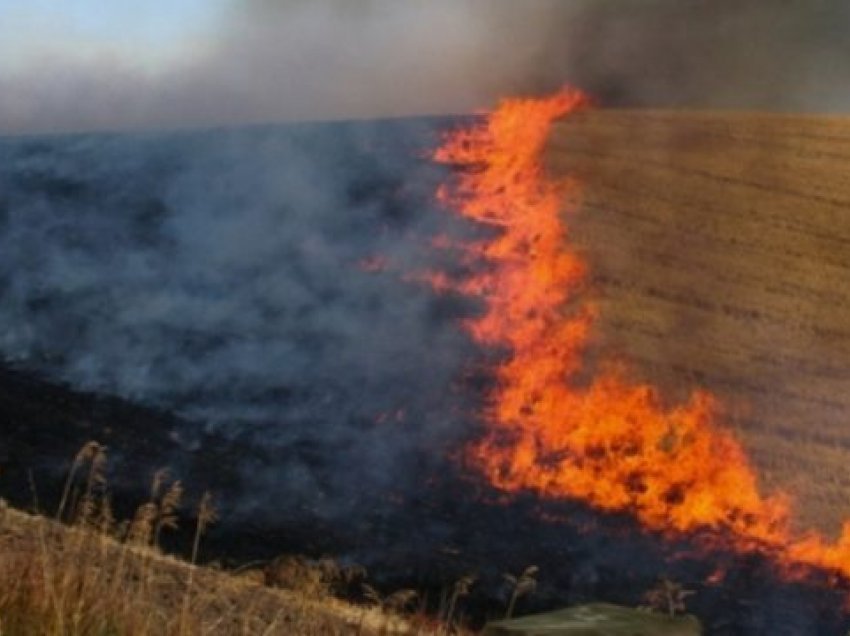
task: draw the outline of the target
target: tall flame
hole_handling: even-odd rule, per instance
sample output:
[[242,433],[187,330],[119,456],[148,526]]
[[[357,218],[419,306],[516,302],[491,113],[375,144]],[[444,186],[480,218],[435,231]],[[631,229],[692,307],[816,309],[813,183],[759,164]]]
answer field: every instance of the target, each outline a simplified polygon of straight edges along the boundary
[[[487,435],[467,449],[467,457],[495,487],[508,492],[531,490],[545,497],[579,499],[603,511],[629,512],[646,528],[671,534],[711,529],[729,538],[738,550],[762,549],[771,552],[781,565],[833,568],[850,576],[850,524],[846,524],[840,540],[832,546],[815,532],[796,538],[791,531],[791,501],[781,493],[765,497],[759,492],[755,472],[734,435],[718,425],[716,398],[704,391],[695,391],[687,403],[666,407],[653,385],[630,382],[622,365],[589,364],[584,358],[596,311],[579,297],[587,266],[569,245],[564,207],[578,207],[578,185],[570,180],[556,180],[545,173],[541,158],[553,121],[587,105],[584,96],[566,88],[547,99],[507,99],[475,125],[450,133],[434,155],[435,161],[457,167],[455,175],[437,191],[438,200],[464,217],[493,228],[493,238],[463,246],[487,265],[483,270],[455,284],[461,292],[482,298],[485,312],[465,325],[474,339],[484,345],[503,348],[507,353],[495,370],[496,381],[484,416],[489,426]],[[444,276],[435,281],[447,285]]]

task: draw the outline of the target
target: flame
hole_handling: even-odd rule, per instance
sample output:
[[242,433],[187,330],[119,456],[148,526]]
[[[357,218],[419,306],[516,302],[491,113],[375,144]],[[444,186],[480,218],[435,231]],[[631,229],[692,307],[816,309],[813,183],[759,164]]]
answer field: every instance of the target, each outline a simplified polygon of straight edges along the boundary
[[[458,168],[451,179],[437,190],[438,201],[460,215],[494,230],[489,239],[463,245],[465,251],[486,265],[453,285],[456,290],[483,299],[485,311],[465,325],[475,341],[507,352],[495,369],[495,381],[484,415],[489,432],[466,450],[466,457],[494,486],[506,492],[533,491],[544,497],[582,500],[602,511],[629,512],[646,528],[666,534],[709,530],[730,539],[735,549],[769,551],[788,573],[800,566],[831,568],[850,576],[850,524],[845,525],[841,538],[833,545],[814,532],[798,538],[791,531],[791,500],[781,493],[765,496],[759,491],[755,472],[736,437],[718,423],[718,401],[706,391],[698,390],[683,404],[667,406],[653,385],[631,381],[623,364],[587,364],[585,354],[596,314],[595,308],[580,297],[588,266],[569,244],[569,232],[564,217],[579,207],[579,184],[546,175],[541,158],[553,121],[588,105],[578,91],[566,89],[546,99],[505,99],[478,123],[448,134],[432,159]],[[445,277],[431,276],[442,290],[447,284]]]

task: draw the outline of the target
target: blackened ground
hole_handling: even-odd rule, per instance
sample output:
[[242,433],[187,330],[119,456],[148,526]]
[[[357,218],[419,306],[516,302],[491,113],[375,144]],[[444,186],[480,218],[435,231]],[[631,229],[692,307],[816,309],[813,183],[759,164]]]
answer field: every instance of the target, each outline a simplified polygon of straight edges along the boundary
[[[173,445],[216,466],[215,477],[237,494],[226,505],[233,518],[256,519],[272,506],[279,517],[314,515],[328,525],[341,525],[355,510],[380,506],[383,492],[418,488],[422,471],[434,471],[448,449],[459,446],[468,430],[456,424],[458,413],[471,408],[467,394],[454,388],[476,350],[456,322],[474,309],[463,299],[439,295],[408,278],[452,263],[452,255],[430,246],[436,235],[463,235],[471,229],[436,206],[434,192],[446,172],[427,158],[450,119],[413,120],[251,127],[197,132],[0,139],[0,361],[92,394],[117,396],[199,424],[175,425]],[[114,416],[108,424],[126,435],[149,436],[147,429]],[[180,472],[192,472],[172,455],[162,458]],[[227,450],[219,453],[210,439],[218,440]]]
[[[329,555],[368,566],[370,579],[387,591],[409,586],[426,591],[433,607],[454,581],[469,573],[478,577],[470,596],[461,601],[463,611],[477,623],[503,613],[509,592],[501,575],[538,564],[540,586],[535,594],[519,602],[522,613],[590,600],[605,600],[633,605],[664,575],[698,592],[687,603],[704,623],[708,635],[825,635],[846,633],[850,625],[842,609],[850,589],[846,582],[821,572],[808,572],[799,583],[783,583],[768,558],[758,555],[738,555],[720,548],[707,549],[699,536],[672,542],[641,531],[627,516],[602,516],[576,504],[542,502],[531,496],[505,500],[455,463],[447,460],[439,471],[422,471],[422,487],[414,493],[377,492],[343,522],[330,522],[311,509],[294,510],[271,499],[251,519],[231,512],[241,492],[252,487],[239,463],[251,452],[255,461],[272,462],[274,458],[257,459],[258,450],[228,439],[207,436],[201,448],[184,446],[179,433],[193,426],[170,415],[113,398],[77,392],[26,373],[0,370],[0,425],[4,441],[0,457],[0,494],[20,506],[34,505],[33,483],[41,510],[54,511],[71,458],[86,441],[94,438],[110,447],[110,485],[118,511],[127,516],[144,498],[154,470],[166,466],[183,466],[176,474],[189,486],[187,500],[196,500],[203,488],[213,491],[222,519],[205,539],[203,559],[232,565],[294,551],[317,557]],[[171,539],[171,549],[185,552],[192,524],[189,510],[181,533]],[[706,581],[718,568],[727,572],[721,581],[709,585]]]
[[[477,433],[477,400],[488,381],[476,359],[488,355],[469,342],[457,322],[477,310],[470,302],[411,283],[406,276],[455,264],[457,255],[430,248],[429,239],[444,234],[466,238],[474,231],[435,207],[433,191],[446,175],[424,157],[449,121],[422,120],[372,124],[311,125],[158,136],[90,136],[0,141],[0,356],[8,362],[0,371],[0,494],[20,505],[54,511],[72,456],[92,438],[109,446],[111,486],[119,516],[126,517],[145,499],[154,471],[167,466],[186,484],[188,509],[205,489],[213,492],[221,520],[204,540],[204,558],[236,563],[292,552],[333,556],[364,564],[383,590],[412,587],[429,591],[434,606],[441,590],[469,572],[480,577],[462,608],[478,620],[502,613],[506,596],[501,573],[540,566],[540,590],[521,604],[523,612],[592,599],[634,604],[664,574],[699,592],[689,602],[713,634],[841,634],[850,626],[842,615],[847,586],[811,571],[797,584],[783,583],[763,557],[738,557],[723,549],[706,550],[697,536],[673,544],[644,533],[627,517],[603,517],[577,505],[543,503],[531,497],[505,501],[451,458]],[[192,527],[189,511],[170,548],[183,552]],[[727,574],[716,586],[703,583],[720,568]]]

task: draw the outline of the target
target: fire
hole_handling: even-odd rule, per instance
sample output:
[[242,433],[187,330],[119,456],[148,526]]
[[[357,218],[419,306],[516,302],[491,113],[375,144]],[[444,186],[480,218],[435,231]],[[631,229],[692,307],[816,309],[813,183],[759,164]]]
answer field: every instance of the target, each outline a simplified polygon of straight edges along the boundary
[[[489,432],[465,451],[468,460],[496,487],[506,492],[533,491],[545,497],[583,500],[599,510],[631,513],[644,527],[667,534],[709,530],[728,538],[736,549],[769,551],[790,572],[797,566],[833,568],[850,577],[850,523],[834,545],[814,533],[796,538],[791,530],[791,501],[781,493],[766,496],[759,492],[756,474],[738,440],[720,425],[716,397],[697,389],[686,403],[666,406],[653,385],[631,381],[623,365],[586,363],[585,354],[596,314],[595,308],[580,297],[588,266],[570,246],[564,208],[578,208],[579,187],[571,180],[556,180],[545,173],[541,158],[553,121],[587,105],[581,93],[566,89],[547,99],[507,99],[475,125],[449,134],[432,158],[458,170],[436,193],[440,202],[461,215],[492,230],[488,239],[462,246],[465,252],[486,265],[478,272],[453,284],[457,291],[483,299],[485,311],[465,325],[475,341],[507,352],[494,371],[496,380],[484,414]],[[433,277],[441,289],[448,285],[444,276]]]

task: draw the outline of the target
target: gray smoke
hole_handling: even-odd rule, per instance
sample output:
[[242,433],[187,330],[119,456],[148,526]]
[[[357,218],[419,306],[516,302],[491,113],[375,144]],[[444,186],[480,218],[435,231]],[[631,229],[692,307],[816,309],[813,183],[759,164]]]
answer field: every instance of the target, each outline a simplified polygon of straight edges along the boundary
[[464,230],[431,204],[440,172],[421,155],[435,143],[436,123],[418,120],[382,124],[299,125],[177,135],[89,136],[20,139],[0,144],[0,358],[8,364],[36,371],[81,389],[124,397],[204,424],[211,435],[245,444],[266,458],[268,475],[243,458],[254,486],[265,484],[292,505],[327,494],[325,514],[415,477],[409,466],[411,452],[442,458],[463,433],[457,385],[473,349],[456,323],[470,308],[404,278],[442,264],[428,244],[434,234]]
[[391,117],[401,115],[457,113],[487,106],[501,94],[548,91],[568,82],[586,89],[604,104],[618,106],[671,106],[846,112],[850,107],[850,6],[842,0],[450,0],[420,2],[392,0],[245,0],[232,3],[210,45],[190,58],[156,73],[144,73],[119,62],[84,63],[55,60],[0,78],[0,131],[112,129],[187,126],[285,120]]
[[787,111],[850,112],[850,5],[840,0],[648,0],[641,2],[605,0],[588,4],[580,19],[573,22],[569,36],[561,39],[556,25],[548,32],[546,58],[568,60],[567,77],[597,97],[602,104],[621,106],[645,106]]

